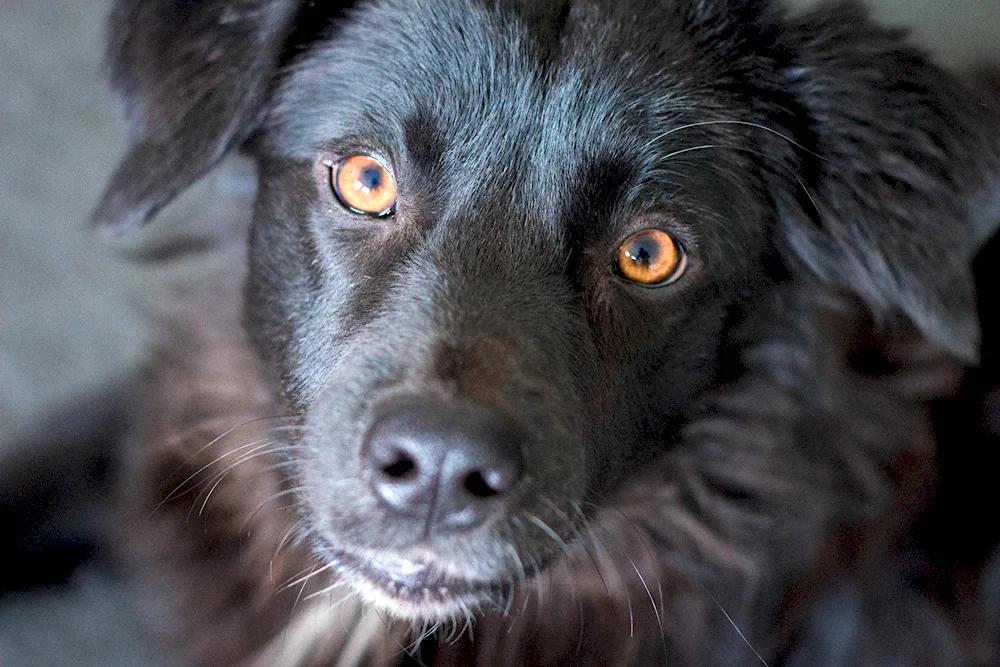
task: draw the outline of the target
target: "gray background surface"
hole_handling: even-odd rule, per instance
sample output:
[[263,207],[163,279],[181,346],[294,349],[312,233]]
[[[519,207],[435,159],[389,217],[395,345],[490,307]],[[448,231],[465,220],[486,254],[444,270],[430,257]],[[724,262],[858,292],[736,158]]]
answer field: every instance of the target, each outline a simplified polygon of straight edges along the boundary
[[[113,100],[105,91],[99,68],[102,21],[110,0],[0,0],[0,468],[37,452],[37,448],[65,444],[59,437],[38,437],[43,424],[51,429],[51,413],[82,417],[88,405],[81,397],[116,383],[139,362],[148,339],[149,317],[161,299],[162,270],[137,268],[91,236],[85,223],[105,180],[124,146]],[[150,664],[132,622],[127,601],[111,580],[85,571],[68,589],[0,600],[0,665],[75,665]],[[888,23],[914,25],[919,39],[944,63],[961,64],[990,57],[1000,59],[1000,0],[875,0],[875,14]],[[165,215],[180,219],[240,187],[229,181],[215,179],[192,192]],[[197,271],[197,266],[181,266],[170,270]]]

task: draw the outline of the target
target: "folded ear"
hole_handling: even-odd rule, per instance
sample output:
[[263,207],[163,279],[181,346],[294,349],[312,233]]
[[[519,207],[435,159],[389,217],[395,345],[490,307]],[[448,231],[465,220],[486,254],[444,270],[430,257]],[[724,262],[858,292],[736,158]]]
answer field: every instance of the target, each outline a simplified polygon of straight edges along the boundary
[[122,98],[130,130],[130,148],[110,182],[94,216],[95,224],[115,234],[139,227],[172,198],[215,165],[232,148],[241,144],[251,135],[266,110],[263,104],[275,73],[300,0],[119,0],[111,13],[108,26],[108,60],[113,86]]
[[779,225],[790,254],[819,279],[857,293],[878,315],[901,309],[928,337],[966,361],[978,359],[979,333],[971,268],[971,257],[1000,223],[1000,116],[958,81],[903,44],[899,35],[872,27],[859,9],[850,6],[825,10],[798,19],[781,38],[787,64],[781,69],[782,85],[808,121],[791,130],[800,145],[798,164],[784,174],[774,173],[773,191],[779,210]]

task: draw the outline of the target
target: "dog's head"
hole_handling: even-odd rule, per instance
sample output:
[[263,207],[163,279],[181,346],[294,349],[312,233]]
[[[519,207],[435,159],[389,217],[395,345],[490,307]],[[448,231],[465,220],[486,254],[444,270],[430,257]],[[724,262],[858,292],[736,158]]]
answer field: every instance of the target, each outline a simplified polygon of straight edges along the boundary
[[998,199],[985,180],[997,157],[979,147],[977,109],[960,87],[850,9],[790,21],[756,1],[587,1],[375,0],[350,8],[293,0],[121,0],[112,19],[111,64],[134,130],[132,147],[97,212],[97,224],[114,231],[137,227],[233,149],[245,147],[259,164],[260,186],[251,237],[246,309],[249,333],[280,384],[279,394],[300,427],[292,439],[293,477],[316,551],[358,589],[399,616],[440,618],[490,598],[560,556],[592,507],[636,467],[677,445],[678,427],[698,409],[698,394],[720,378],[728,330],[773,285],[808,280],[857,294],[877,316],[902,311],[930,338],[967,360],[975,357],[978,342],[968,258],[988,232]]

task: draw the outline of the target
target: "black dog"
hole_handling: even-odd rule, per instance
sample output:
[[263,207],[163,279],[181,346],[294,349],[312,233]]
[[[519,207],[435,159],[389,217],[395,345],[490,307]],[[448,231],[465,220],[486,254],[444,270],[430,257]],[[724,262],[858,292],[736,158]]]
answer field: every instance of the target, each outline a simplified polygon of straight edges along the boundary
[[111,20],[111,64],[134,131],[134,143],[97,213],[98,225],[115,232],[137,227],[233,149],[245,148],[260,168],[243,317],[252,345],[241,342],[232,270],[185,296],[169,343],[148,380],[147,431],[132,477],[130,548],[169,607],[194,660],[214,664],[385,664],[388,659],[443,664],[960,664],[963,649],[945,610],[910,584],[902,539],[931,483],[935,449],[925,403],[954,389],[958,363],[976,360],[979,341],[970,259],[991,233],[1000,211],[1000,137],[986,104],[850,5],[791,19],[762,0],[648,0],[374,0],[353,6],[292,0],[120,0]]

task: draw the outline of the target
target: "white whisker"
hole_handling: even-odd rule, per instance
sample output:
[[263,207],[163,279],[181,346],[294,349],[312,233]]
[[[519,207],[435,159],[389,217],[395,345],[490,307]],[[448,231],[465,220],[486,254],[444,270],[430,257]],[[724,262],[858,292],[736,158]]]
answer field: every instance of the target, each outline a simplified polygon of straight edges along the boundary
[[717,125],[736,125],[752,127],[772,134],[779,137],[799,149],[825,162],[830,162],[827,158],[807,148],[790,137],[774,129],[761,124],[749,121],[733,120],[713,120],[709,121],[692,122],[666,131],[655,137],[646,144],[651,145],[676,132],[699,127]]
[[704,591],[724,615],[727,620],[734,629],[745,644],[754,654],[757,658],[765,667],[770,667],[767,662],[747,638],[729,614],[710,591],[703,585]]

